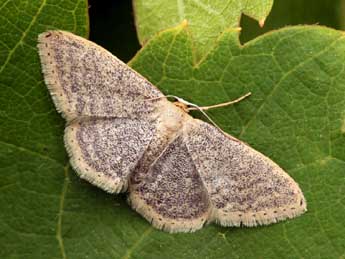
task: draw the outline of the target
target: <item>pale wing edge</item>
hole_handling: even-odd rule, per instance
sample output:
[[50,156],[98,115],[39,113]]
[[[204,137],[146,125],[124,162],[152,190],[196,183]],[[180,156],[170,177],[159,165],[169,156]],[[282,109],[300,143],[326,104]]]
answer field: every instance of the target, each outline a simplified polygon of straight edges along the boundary
[[148,206],[145,203],[139,196],[134,193],[136,192],[130,192],[128,196],[128,202],[132,208],[140,214],[151,224],[156,228],[162,230],[166,231],[170,233],[185,233],[194,232],[200,229],[207,223],[207,219],[209,216],[211,211],[210,210],[206,213],[200,217],[196,219],[173,219],[165,218],[161,215],[157,213],[152,209]]
[[124,181],[118,178],[118,180],[110,179],[110,177],[94,170],[85,162],[82,156],[82,153],[79,146],[76,142],[76,136],[75,136],[77,129],[77,125],[71,124],[66,126],[65,130],[64,139],[65,146],[70,159],[70,163],[76,172],[79,177],[98,187],[107,192],[112,193],[118,193],[122,192],[126,190],[128,185],[128,181]]
[[[268,225],[282,221],[287,219],[291,219],[301,215],[307,211],[306,206],[301,205],[298,203],[283,207],[279,207],[276,209],[271,209],[263,211],[256,212],[244,213],[241,211],[237,211],[229,213],[213,209],[210,221],[215,222],[223,226],[233,226],[238,227],[242,225],[249,227],[253,227],[263,225]],[[305,200],[303,203],[306,204]]]
[[228,137],[230,141],[234,141],[234,139],[242,143],[248,147],[254,152],[255,152],[264,159],[274,166],[279,168],[283,177],[287,178],[292,183],[294,187],[293,189],[298,191],[299,197],[296,203],[290,205],[262,211],[254,212],[244,213],[240,211],[228,213],[223,212],[215,210],[212,211],[212,215],[210,220],[214,221],[219,224],[223,226],[239,226],[243,225],[249,227],[253,227],[261,225],[268,225],[282,221],[287,219],[291,219],[301,215],[307,211],[307,203],[305,198],[297,182],[278,165],[269,158],[260,152],[254,149],[247,144],[237,139],[226,133],[223,133]]
[[[207,223],[209,218],[211,214],[211,207],[209,207],[208,211],[203,215],[196,219],[173,219],[165,218],[161,215],[156,212],[151,208],[145,204],[145,202],[140,196],[136,194],[136,192],[129,189],[128,202],[134,210],[140,214],[151,224],[156,228],[162,230],[172,233],[178,233],[182,232],[186,233],[190,232],[194,232],[202,228]],[[178,133],[163,150],[159,156],[155,160],[151,165],[150,168],[159,160],[160,156],[164,154],[170,143],[176,140],[175,139],[179,137]]]
[[74,112],[68,108],[68,102],[65,97],[62,86],[59,85],[59,81],[57,77],[57,70],[55,66],[55,62],[52,57],[55,50],[49,47],[49,42],[48,38],[52,37],[56,34],[61,34],[70,37],[75,38],[89,46],[91,46],[101,51],[106,52],[119,62],[122,65],[129,68],[136,76],[142,79],[150,85],[154,89],[159,93],[160,97],[164,97],[160,90],[148,80],[140,74],[134,70],[130,68],[122,61],[116,57],[111,53],[107,50],[96,44],[82,37],[78,36],[66,31],[58,30],[54,30],[41,33],[38,37],[38,50],[45,82],[49,90],[57,110],[67,121],[71,121],[72,119],[76,118],[76,114],[72,113]]
[[56,108],[58,112],[62,114],[62,117],[69,121],[74,117],[72,111],[68,109],[68,104],[57,76],[57,70],[55,65],[55,61],[52,58],[54,51],[49,45],[47,38],[53,37],[55,33],[61,31],[48,31],[41,33],[38,37],[38,43],[37,47],[38,47],[42,70],[44,76],[44,80],[51,95]]
[[[290,204],[290,205],[262,211],[256,212],[251,212],[245,213],[241,211],[223,212],[215,208],[212,203],[210,198],[210,203],[212,210],[208,222],[215,222],[223,226],[235,226],[237,227],[243,225],[248,227],[252,227],[262,225],[267,225],[275,223],[282,221],[286,219],[291,219],[301,215],[307,211],[307,203],[305,198],[299,186],[290,175],[285,172],[285,171],[269,158],[258,151],[254,149],[244,142],[224,132],[220,132],[223,134],[231,141],[236,141],[240,142],[250,148],[254,152],[255,152],[260,156],[271,164],[281,169],[282,176],[288,179],[293,185],[295,190],[297,190],[299,194],[299,198],[295,204]],[[205,122],[195,119],[199,123],[205,123]],[[186,134],[185,137],[189,137]],[[188,144],[187,149],[188,151]]]

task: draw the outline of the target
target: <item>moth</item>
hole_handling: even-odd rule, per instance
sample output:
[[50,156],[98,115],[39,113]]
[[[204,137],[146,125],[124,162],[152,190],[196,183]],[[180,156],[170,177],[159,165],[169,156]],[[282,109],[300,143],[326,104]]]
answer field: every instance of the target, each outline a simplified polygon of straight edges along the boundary
[[151,83],[103,48],[85,39],[68,32],[60,31],[49,31],[39,35],[38,48],[45,81],[57,109],[67,121],[64,137],[65,145],[69,155],[71,164],[79,176],[94,185],[110,193],[128,192],[129,204],[155,227],[170,232],[191,232],[202,228],[205,223],[215,222],[223,226],[251,226],[264,225],[300,215],[306,211],[306,201],[297,183],[273,161],[244,143],[203,121],[193,118],[178,104],[172,103]]

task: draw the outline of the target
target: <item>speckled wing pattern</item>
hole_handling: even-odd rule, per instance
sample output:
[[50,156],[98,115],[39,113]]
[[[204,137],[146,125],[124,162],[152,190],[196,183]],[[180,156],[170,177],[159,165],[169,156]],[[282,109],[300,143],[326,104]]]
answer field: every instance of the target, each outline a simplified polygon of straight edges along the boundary
[[171,232],[191,231],[201,228],[209,217],[211,208],[207,192],[197,169],[187,149],[187,147],[182,135],[178,135],[166,148],[152,164],[146,172],[141,170],[134,174],[131,182],[129,198],[134,208],[139,212],[157,228],[167,230]]
[[128,177],[132,169],[140,159],[154,134],[154,122],[151,116],[156,108],[156,102],[152,98],[162,97],[162,93],[145,79],[100,46],[68,32],[58,31],[49,31],[39,35],[38,44],[39,52],[46,84],[49,89],[57,109],[67,119],[67,126],[65,132],[65,145],[71,159],[71,163],[80,177],[109,192],[126,191]]
[[271,160],[242,142],[206,123],[193,118],[165,98],[161,92],[144,78],[108,52],[95,44],[71,33],[60,31],[49,31],[40,35],[38,47],[45,79],[57,109],[67,121],[65,132],[65,144],[73,167],[82,178],[106,191],[113,193],[129,191],[128,202],[155,227],[171,232],[191,232],[201,228],[205,224],[213,221],[225,226],[253,226],[272,223],[299,215],[306,211],[306,202],[302,192],[295,181]]
[[295,181],[276,164],[271,160],[242,142],[221,132],[216,128],[206,123],[199,120],[194,120],[192,125],[184,130],[184,140],[187,148],[207,190],[213,208],[209,220],[215,221],[225,226],[239,226],[242,224],[246,226],[253,226],[273,223],[288,218],[292,218],[306,211],[306,201],[300,189]]
[[109,192],[120,192],[126,190],[128,186],[128,179],[131,173],[149,145],[152,138],[155,132],[155,128],[144,120],[121,118],[91,118],[78,121],[74,121],[65,129],[65,144],[71,158],[71,164],[77,171],[81,177]]
[[154,108],[154,102],[145,102],[145,100],[157,97],[161,97],[162,93],[144,78],[133,70],[128,69],[127,65],[99,46],[89,41],[70,33],[61,31],[50,31],[39,35],[38,45],[45,81],[49,89],[57,108],[69,122],[77,117],[84,116],[113,117],[143,117],[142,114],[151,112]]

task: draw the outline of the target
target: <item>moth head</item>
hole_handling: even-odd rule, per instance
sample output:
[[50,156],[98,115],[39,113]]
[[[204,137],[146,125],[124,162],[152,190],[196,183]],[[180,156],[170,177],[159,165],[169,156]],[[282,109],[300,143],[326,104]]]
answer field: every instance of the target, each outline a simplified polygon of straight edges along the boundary
[[183,103],[179,101],[177,101],[173,103],[174,105],[182,110],[187,113],[189,112],[187,104]]

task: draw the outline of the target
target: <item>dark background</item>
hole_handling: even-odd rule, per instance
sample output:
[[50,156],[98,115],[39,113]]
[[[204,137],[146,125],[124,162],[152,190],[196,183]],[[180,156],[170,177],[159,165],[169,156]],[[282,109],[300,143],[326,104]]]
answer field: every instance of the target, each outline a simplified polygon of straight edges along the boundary
[[[323,25],[337,29],[344,29],[345,17],[345,0],[275,0],[272,11],[267,19],[264,27],[260,28],[255,20],[243,15],[241,21],[242,32],[240,38],[241,42],[243,43],[265,32],[283,27],[287,25],[308,24],[316,24]],[[122,60],[126,62],[130,60],[140,48],[140,44],[137,40],[132,5],[132,1],[128,0],[89,0],[90,28],[90,39],[109,50]]]

